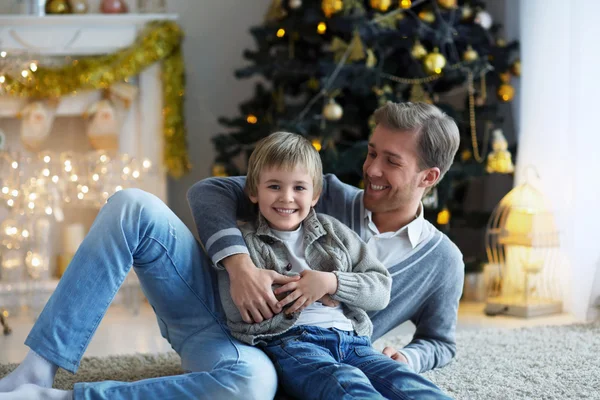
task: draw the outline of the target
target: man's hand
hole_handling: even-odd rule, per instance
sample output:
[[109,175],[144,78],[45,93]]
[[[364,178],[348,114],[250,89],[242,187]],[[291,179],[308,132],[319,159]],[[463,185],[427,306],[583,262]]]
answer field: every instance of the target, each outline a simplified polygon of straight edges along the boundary
[[391,358],[396,361],[406,363],[408,364],[408,361],[404,355],[393,348],[388,346],[383,349],[383,354]]
[[303,270],[300,275],[300,280],[286,284],[280,287],[275,290],[275,295],[286,292],[292,292],[282,300],[277,303],[277,306],[282,308],[289,303],[295,303],[286,310],[286,314],[291,314],[297,311],[301,311],[326,295],[335,293],[337,289],[337,278],[333,273],[310,270]]
[[239,311],[244,322],[249,323],[258,323],[268,319],[272,318],[274,314],[280,313],[282,309],[277,306],[278,300],[276,299],[272,289],[272,284],[278,284],[285,285],[299,280],[300,276],[284,276],[274,271],[261,269],[257,268],[247,254],[238,254],[225,258],[222,262],[228,272],[230,280],[230,291],[232,299]]

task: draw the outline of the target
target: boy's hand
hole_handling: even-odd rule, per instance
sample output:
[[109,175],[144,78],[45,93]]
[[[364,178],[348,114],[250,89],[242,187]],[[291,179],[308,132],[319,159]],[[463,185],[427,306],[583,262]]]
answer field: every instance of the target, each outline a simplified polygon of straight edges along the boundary
[[326,295],[335,293],[337,289],[337,278],[333,273],[310,270],[303,270],[300,275],[301,277],[299,281],[288,283],[275,290],[275,295],[286,292],[292,292],[282,300],[277,303],[277,307],[283,308],[286,304],[294,303],[286,310],[286,314],[291,314],[297,311],[301,311]]
[[286,284],[299,280],[299,276],[285,276],[271,270],[260,269],[255,266],[247,254],[238,254],[226,258],[222,262],[229,274],[230,280],[230,291],[232,299],[239,311],[244,322],[249,323],[258,323],[271,318],[276,314],[282,311],[281,307],[277,307],[277,301],[272,289],[272,284]]
[[336,307],[340,305],[340,302],[331,298],[329,294],[327,294],[317,301],[321,302],[324,305],[330,307]]

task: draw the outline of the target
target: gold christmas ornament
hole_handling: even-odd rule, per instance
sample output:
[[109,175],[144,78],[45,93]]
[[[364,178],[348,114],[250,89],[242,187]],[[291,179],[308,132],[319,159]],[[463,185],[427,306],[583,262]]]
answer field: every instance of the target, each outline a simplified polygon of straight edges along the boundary
[[181,51],[182,31],[176,23],[170,21],[150,22],[141,33],[133,45],[110,54],[101,56],[83,57],[67,65],[55,68],[38,67],[35,82],[30,83],[11,80],[7,79],[3,88],[7,95],[31,98],[57,98],[70,95],[80,91],[89,90],[106,89],[115,83],[124,81],[137,76],[144,70],[157,62],[162,61],[162,69],[161,73],[163,98],[163,122],[164,141],[163,158],[166,168],[171,176],[180,177],[190,170],[190,166],[187,150],[185,123],[183,116],[184,82],[184,64]]
[[382,12],[386,12],[390,7],[392,2],[391,0],[370,0],[370,5],[372,8]]
[[343,115],[343,109],[332,97],[323,109],[323,115],[327,120],[332,121],[337,121],[341,119]]
[[273,0],[267,11],[265,15],[265,22],[276,22],[286,17],[287,16],[287,12],[283,6],[282,0]]
[[412,4],[412,1],[410,0],[400,0],[400,8],[404,9],[408,9],[411,8]]
[[47,14],[67,14],[71,13],[71,6],[67,0],[48,0],[45,6],[45,10]]
[[421,44],[419,40],[416,40],[411,50],[411,54],[413,58],[419,60],[423,58],[427,55],[427,51],[423,45]]
[[514,98],[515,90],[510,84],[502,84],[498,89],[497,94],[500,100],[507,102],[511,101]]
[[462,7],[462,20],[467,20],[473,17],[473,10],[470,5],[466,4]]
[[511,66],[511,71],[516,77],[520,77],[521,73],[521,65],[520,60],[516,60]]
[[423,21],[429,23],[433,23],[435,20],[435,14],[430,10],[423,10],[419,12],[418,17]]
[[301,7],[302,5],[302,0],[289,0],[289,2],[288,4],[291,9],[297,9]]
[[508,143],[500,129],[496,129],[493,133],[492,151],[488,156],[486,166],[486,172],[491,173],[495,173],[506,174],[515,172],[511,154],[508,150]]
[[438,213],[437,218],[437,224],[440,225],[447,225],[450,221],[451,214],[450,213],[447,207],[445,207]]
[[257,117],[255,115],[251,114],[249,114],[246,119],[247,123],[252,124],[256,124],[258,121]]
[[448,9],[456,8],[457,4],[457,0],[438,0],[438,4],[442,7]]
[[478,52],[473,49],[471,45],[468,45],[467,49],[466,50],[463,54],[463,60],[469,62],[471,62],[477,60],[479,57]]
[[322,144],[321,139],[317,138],[316,138],[311,141],[311,142],[314,148],[318,151],[320,151],[322,148]]
[[334,54],[334,58],[335,62],[340,62],[349,47],[350,47],[350,51],[346,60],[348,62],[360,61],[365,59],[365,53],[364,46],[360,37],[358,30],[354,30],[352,41],[348,44],[344,41],[338,37],[334,37],[332,41],[330,49]]
[[226,171],[226,167],[222,164],[218,163],[214,163],[212,167],[212,176],[217,177],[227,177],[228,175]]
[[424,67],[427,73],[431,75],[437,74],[441,73],[446,64],[446,60],[444,56],[439,53],[439,49],[436,47],[433,52],[428,54],[424,59],[423,64],[424,62]]
[[343,10],[343,1],[341,0],[322,0],[322,2],[321,7],[324,14],[327,18],[329,18],[334,14],[339,12]]
[[466,161],[470,160],[473,156],[472,151],[469,149],[464,149],[461,153],[461,161],[465,162]]

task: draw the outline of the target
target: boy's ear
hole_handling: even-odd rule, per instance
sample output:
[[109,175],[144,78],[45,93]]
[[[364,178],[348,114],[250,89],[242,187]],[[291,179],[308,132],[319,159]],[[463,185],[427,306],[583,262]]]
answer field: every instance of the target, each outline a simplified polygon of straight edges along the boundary
[[317,193],[314,197],[311,203],[311,207],[314,207],[318,201],[320,197],[320,194],[322,193]]
[[258,198],[259,197],[255,196],[249,194],[248,196],[252,203],[257,204],[258,200]]

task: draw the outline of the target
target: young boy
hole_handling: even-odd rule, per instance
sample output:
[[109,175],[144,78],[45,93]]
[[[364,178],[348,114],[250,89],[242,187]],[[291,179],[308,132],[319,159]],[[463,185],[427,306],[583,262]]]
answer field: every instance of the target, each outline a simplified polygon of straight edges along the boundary
[[[256,267],[274,270],[283,275],[300,275],[300,279],[275,289],[283,312],[264,322],[248,324],[244,322],[230,295],[228,273],[219,271],[219,289],[231,334],[241,341],[261,347],[274,362],[283,386],[288,393],[302,399],[381,398],[407,398],[397,388],[406,366],[376,351],[371,345],[372,324],[366,312],[385,308],[389,301],[392,280],[386,268],[368,251],[366,246],[352,230],[330,216],[315,213],[312,207],[317,203],[322,187],[322,167],[319,155],[308,140],[298,134],[277,132],[260,141],[250,157],[246,182],[246,191],[251,201],[258,205],[258,218],[240,227],[252,259]],[[425,386],[433,385],[423,379]]]

